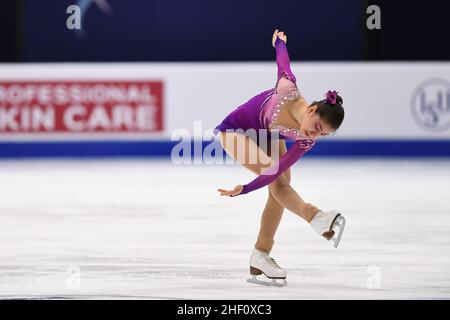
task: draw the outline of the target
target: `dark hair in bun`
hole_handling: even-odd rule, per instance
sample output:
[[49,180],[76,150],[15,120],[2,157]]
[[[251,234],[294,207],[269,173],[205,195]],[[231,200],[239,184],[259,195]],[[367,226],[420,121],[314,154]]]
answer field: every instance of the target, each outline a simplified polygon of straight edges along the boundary
[[311,106],[317,105],[316,113],[326,122],[335,129],[338,129],[341,125],[343,121],[345,115],[343,106],[343,100],[341,96],[335,93],[335,103],[330,102],[328,98],[320,101],[314,101]]

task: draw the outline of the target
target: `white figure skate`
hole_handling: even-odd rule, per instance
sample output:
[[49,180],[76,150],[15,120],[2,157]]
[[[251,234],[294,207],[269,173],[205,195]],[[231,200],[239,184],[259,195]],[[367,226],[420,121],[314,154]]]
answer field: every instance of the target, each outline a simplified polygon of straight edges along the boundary
[[[286,276],[286,271],[279,266],[274,259],[270,257],[268,253],[254,249],[251,255],[250,260],[250,274],[253,276],[246,281],[253,283],[261,285],[283,287],[287,285]],[[257,279],[257,276],[263,274],[268,278],[273,280],[269,281],[271,282]],[[281,279],[281,282],[276,281]]]
[[345,226],[345,219],[340,213],[335,210],[333,210],[330,212],[319,211],[310,223],[311,225],[318,234],[324,237],[328,240],[333,240],[335,248],[337,248],[343,233]]

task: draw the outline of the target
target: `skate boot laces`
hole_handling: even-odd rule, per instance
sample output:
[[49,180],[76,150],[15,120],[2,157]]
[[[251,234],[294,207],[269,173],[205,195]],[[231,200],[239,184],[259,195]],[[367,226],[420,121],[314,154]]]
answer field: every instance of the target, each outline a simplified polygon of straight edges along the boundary
[[269,256],[270,261],[269,261],[272,266],[278,269],[282,269],[281,268],[277,263],[274,258],[270,257]]

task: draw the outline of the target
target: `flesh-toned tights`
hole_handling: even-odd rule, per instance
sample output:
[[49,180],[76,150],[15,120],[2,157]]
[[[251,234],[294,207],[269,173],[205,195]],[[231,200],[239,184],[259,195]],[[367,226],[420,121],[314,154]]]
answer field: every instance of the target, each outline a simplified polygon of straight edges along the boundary
[[[270,252],[274,244],[274,238],[285,208],[301,217],[309,223],[313,218],[319,209],[311,204],[305,202],[290,185],[291,175],[290,168],[281,174],[276,180],[268,185],[269,192],[267,201],[262,214],[260,225],[260,229],[257,240],[255,244],[255,248],[266,252]],[[274,160],[272,156],[271,147],[271,143],[267,143],[267,150],[263,150],[256,142],[249,137],[235,132],[220,132],[220,139],[223,149],[234,159],[242,165],[259,176],[263,170],[271,166]],[[284,140],[278,139],[278,159],[287,152],[286,145]],[[249,161],[251,155],[257,155],[257,161]]]

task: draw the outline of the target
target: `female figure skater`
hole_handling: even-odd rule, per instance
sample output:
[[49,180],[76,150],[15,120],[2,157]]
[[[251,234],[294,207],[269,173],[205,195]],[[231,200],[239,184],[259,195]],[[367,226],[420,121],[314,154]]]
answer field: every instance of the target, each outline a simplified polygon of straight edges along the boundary
[[[334,241],[334,247],[338,246],[345,224],[345,218],[337,211],[323,211],[311,204],[304,201],[290,185],[291,174],[290,168],[302,155],[313,147],[318,137],[328,135],[340,127],[344,117],[343,101],[336,91],[328,91],[325,99],[308,104],[297,88],[296,79],[290,68],[290,62],[286,46],[288,36],[276,29],[273,34],[272,45],[275,49],[278,72],[275,87],[260,93],[233,111],[213,131],[219,135],[223,149],[232,157],[245,167],[259,176],[246,185],[237,185],[233,190],[217,189],[222,196],[235,196],[245,194],[268,185],[268,198],[262,216],[259,234],[250,258],[250,272],[253,277],[247,281],[259,284],[282,286],[287,285],[285,272],[269,254],[273,246],[275,234],[285,208],[305,219],[317,233],[326,239]],[[251,129],[257,131],[266,130],[270,142],[272,134],[277,134],[277,150],[271,150],[272,143],[267,143],[267,151],[262,147],[260,135],[255,141],[245,134],[234,132],[237,128],[247,132]],[[296,141],[287,151],[285,139]],[[272,282],[258,280],[256,276],[263,274]],[[245,159],[253,157],[258,160],[254,163],[250,163]],[[280,284],[276,279],[283,279]],[[274,157],[281,160],[276,161]]]

